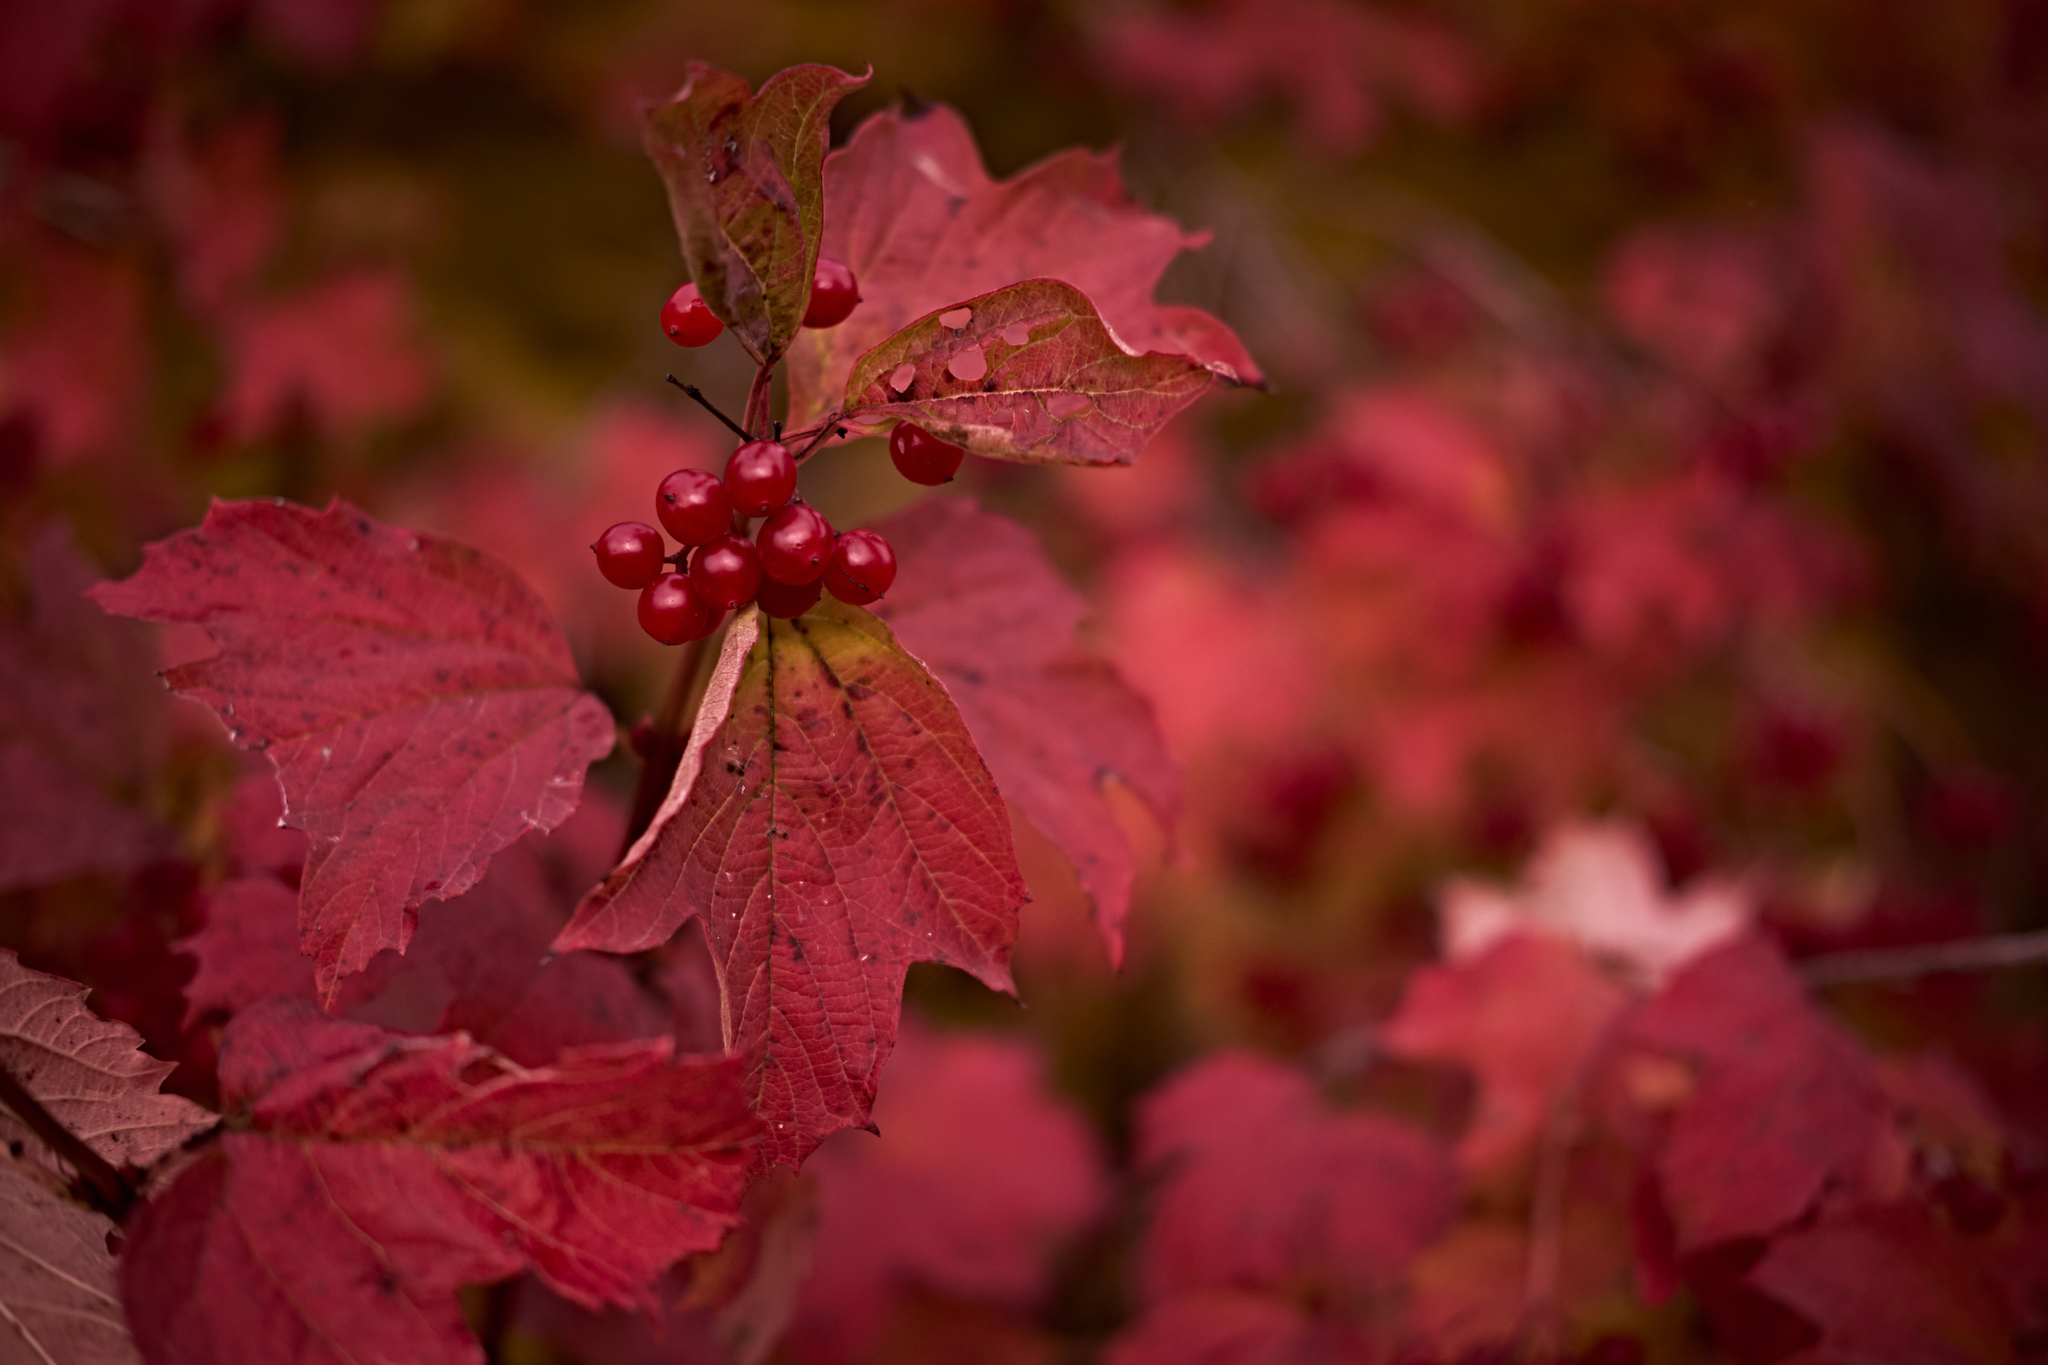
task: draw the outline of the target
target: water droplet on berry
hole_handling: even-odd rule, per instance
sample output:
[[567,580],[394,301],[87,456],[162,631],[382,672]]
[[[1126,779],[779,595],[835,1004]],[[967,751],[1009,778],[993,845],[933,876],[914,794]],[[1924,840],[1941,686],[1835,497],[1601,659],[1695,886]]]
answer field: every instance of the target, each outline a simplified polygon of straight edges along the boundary
[[1030,342],[1030,330],[1027,325],[1020,323],[1014,323],[1005,327],[1000,336],[1006,344],[1013,346],[1022,346]]
[[987,375],[989,366],[986,357],[978,346],[961,351],[953,356],[948,365],[948,371],[954,378],[967,382],[979,381]]
[[969,325],[973,316],[972,309],[962,306],[941,314],[938,320],[941,326],[955,330],[963,329]]

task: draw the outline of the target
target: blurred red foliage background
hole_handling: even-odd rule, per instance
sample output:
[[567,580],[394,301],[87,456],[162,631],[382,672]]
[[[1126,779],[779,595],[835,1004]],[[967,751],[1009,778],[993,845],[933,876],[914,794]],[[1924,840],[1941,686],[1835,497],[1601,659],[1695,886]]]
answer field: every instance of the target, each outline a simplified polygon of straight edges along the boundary
[[[2041,965],[1925,974],[1940,944],[2041,932],[2048,911],[2048,31],[2044,0],[1675,0],[1083,3],[764,0],[745,6],[533,0],[13,0],[0,26],[0,945],[92,987],[94,1008],[139,1027],[183,1094],[211,1098],[214,1028],[174,942],[224,924],[209,890],[258,864],[269,818],[212,721],[146,676],[193,642],[116,630],[76,595],[224,496],[347,497],[388,521],[455,535],[510,563],[556,607],[585,674],[623,721],[656,708],[668,659],[591,569],[586,544],[675,468],[724,460],[720,429],[659,381],[668,369],[737,405],[749,374],[735,348],[672,351],[654,317],[685,272],[632,112],[701,57],[757,80],[800,60],[877,72],[834,116],[838,134],[890,103],[956,106],[999,177],[1070,145],[1118,146],[1136,199],[1214,237],[1169,273],[1165,294],[1229,321],[1271,382],[1205,399],[1123,470],[968,464],[960,487],[1032,527],[1095,607],[1094,639],[1154,707],[1185,777],[1176,819],[1118,806],[1143,857],[1123,968],[1112,972],[1074,875],[1028,824],[1019,1008],[955,972],[920,966],[872,1136],[841,1133],[795,1181],[756,1189],[749,1231],[671,1278],[666,1328],[573,1310],[530,1282],[469,1303],[493,1359],[858,1361],[1999,1360],[2048,1356],[2048,992]],[[842,526],[892,512],[911,497],[871,440],[820,458],[805,491]],[[583,839],[553,873],[572,895],[608,854],[636,768],[625,746],[595,772]],[[681,964],[665,1026],[709,1046],[702,984]]]

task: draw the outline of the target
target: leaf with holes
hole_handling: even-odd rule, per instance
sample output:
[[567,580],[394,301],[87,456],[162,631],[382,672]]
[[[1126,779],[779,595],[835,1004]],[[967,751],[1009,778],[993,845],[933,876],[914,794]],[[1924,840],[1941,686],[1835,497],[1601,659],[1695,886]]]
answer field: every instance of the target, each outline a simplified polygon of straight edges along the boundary
[[1086,294],[1058,280],[1025,280],[942,308],[904,327],[853,364],[840,405],[848,428],[876,432],[905,419],[983,455],[1020,461],[1080,464],[1128,464],[1159,429],[1208,389],[1214,376],[1209,369],[1186,355],[1130,352],[1104,322]]
[[867,80],[818,64],[784,69],[751,94],[744,80],[702,62],[691,62],[684,86],[673,98],[644,112],[643,142],[664,183],[689,270],[711,311],[729,326],[758,363],[780,356],[802,324],[818,254],[823,202],[822,162],[829,140],[829,119],[834,104]]
[[537,596],[501,564],[455,542],[382,525],[338,498],[320,513],[280,501],[215,502],[202,527],[153,544],[135,577],[94,590],[94,600],[114,614],[201,625],[222,646],[219,655],[169,670],[169,685],[217,710],[237,744],[269,754],[285,794],[288,823],[310,835],[300,914],[302,949],[314,959],[321,999],[333,1002],[341,981],[386,947],[404,950],[422,902],[459,895],[477,880],[491,856],[531,828],[550,829],[575,809],[585,768],[611,750],[614,726],[602,702],[581,689],[563,636]]
[[271,1000],[238,1016],[224,1039],[220,1071],[224,1102],[248,1115],[245,1125],[182,1168],[134,1220],[121,1268],[123,1302],[147,1360],[298,1363],[378,1359],[480,1362],[483,1356],[463,1325],[455,1290],[528,1270],[575,1303],[655,1306],[647,1286],[681,1255],[711,1249],[734,1223],[756,1122],[746,1109],[736,1060],[677,1058],[669,1038],[568,1051],[550,1067],[526,1070],[461,1034],[422,1038],[325,1018],[306,1000]]
[[1063,280],[1091,298],[1106,325],[1132,349],[1187,355],[1230,382],[1261,383],[1259,370],[1229,328],[1200,309],[1154,303],[1153,292],[1170,261],[1209,240],[1128,201],[1115,154],[1065,150],[999,183],[988,176],[965,121],[949,107],[931,106],[913,115],[890,109],[868,119],[824,163],[823,255],[850,265],[860,283],[861,303],[837,328],[803,331],[790,349],[791,424],[814,422],[835,404],[857,359],[921,316],[1023,279]]
[[1008,959],[1025,890],[1014,856],[1004,804],[950,696],[874,616],[830,600],[788,623],[747,612],[734,622],[668,799],[623,863],[586,898],[554,947],[636,952],[660,943],[692,916],[700,918],[719,972],[726,1042],[747,1060],[749,1092],[766,1124],[760,1160],[796,1164],[832,1131],[867,1123],[880,1069],[894,1043],[906,968],[920,959],[960,967],[995,989],[1011,990]]
[[1179,798],[1178,776],[1149,705],[1106,662],[1082,650],[1077,633],[1087,605],[1060,577],[1026,528],[957,499],[928,498],[881,524],[900,562],[895,590],[873,608],[903,644],[945,683],[1007,799],[1062,849],[1094,904],[1096,921],[1114,961],[1120,961],[1134,870],[1133,853],[1103,789],[1111,781],[1123,782],[1169,827]]

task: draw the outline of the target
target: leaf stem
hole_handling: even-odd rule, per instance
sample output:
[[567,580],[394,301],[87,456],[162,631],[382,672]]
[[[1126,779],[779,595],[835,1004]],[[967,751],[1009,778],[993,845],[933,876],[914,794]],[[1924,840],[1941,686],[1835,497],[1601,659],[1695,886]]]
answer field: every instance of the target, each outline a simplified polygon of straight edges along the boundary
[[696,386],[679,381],[672,373],[666,376],[667,382],[677,387],[711,414],[743,440],[751,439],[745,429],[731,419],[720,409],[703,395],[702,391]]
[[746,433],[752,433],[747,439],[757,439],[769,429],[772,379],[774,364],[772,360],[759,366],[749,391],[743,422]]
[[655,720],[652,746],[641,772],[619,857],[621,861],[652,822],[674,778],[723,639],[726,625],[685,645],[660,713]]
[[130,1180],[56,1118],[0,1062],[0,1104],[5,1106],[76,1172],[88,1202],[119,1223],[138,1198],[139,1190]]
[[1891,949],[1849,951],[1818,956],[1799,965],[1800,976],[1811,986],[1821,987],[1875,981],[1900,981],[1940,973],[1992,970],[2048,962],[2048,930],[2025,933],[1986,936],[1964,940]]

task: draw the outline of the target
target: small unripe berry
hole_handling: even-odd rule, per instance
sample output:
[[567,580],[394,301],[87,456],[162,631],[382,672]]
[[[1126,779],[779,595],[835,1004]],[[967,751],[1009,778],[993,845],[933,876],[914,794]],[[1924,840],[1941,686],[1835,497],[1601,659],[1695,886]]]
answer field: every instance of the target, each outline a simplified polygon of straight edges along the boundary
[[681,469],[667,476],[658,487],[654,508],[664,529],[681,544],[688,546],[702,545],[732,530],[732,502],[724,485],[714,474],[698,469]]
[[796,489],[797,473],[795,462],[788,449],[775,441],[759,440],[741,445],[729,459],[723,480],[735,509],[748,517],[764,515],[789,502]]
[[681,573],[664,573],[642,590],[638,604],[638,619],[645,633],[663,644],[677,645],[704,635],[721,613],[711,608],[696,590],[689,578]]
[[689,578],[698,595],[708,604],[720,610],[737,607],[752,599],[761,583],[760,567],[755,546],[741,536],[729,534],[698,548],[690,560]]
[[591,546],[601,573],[608,581],[621,588],[638,589],[652,583],[663,570],[664,546],[659,532],[643,523],[625,522],[610,526]]
[[897,565],[893,549],[879,533],[863,528],[842,533],[836,539],[823,576],[824,585],[840,600],[855,605],[865,605],[881,598],[893,583]]
[[724,329],[724,324],[712,314],[694,283],[688,283],[679,288],[664,305],[661,311],[661,324],[664,332],[677,344],[688,347],[703,346],[716,339]]
[[810,328],[830,328],[844,321],[860,301],[855,275],[845,263],[821,257],[816,264],[812,289],[802,324]]
[[916,424],[903,421],[891,431],[889,446],[892,462],[905,478],[920,485],[934,486],[949,482],[958,470],[965,452],[964,446],[942,440]]
[[815,582],[823,572],[826,558],[833,546],[834,534],[828,520],[807,503],[793,500],[767,518],[756,539],[763,574],[768,579],[791,585]]
[[784,619],[792,619],[801,615],[820,599],[822,584],[817,580],[799,585],[779,583],[771,579],[763,579],[755,599],[761,610],[769,616]]

